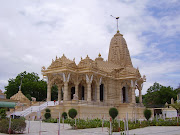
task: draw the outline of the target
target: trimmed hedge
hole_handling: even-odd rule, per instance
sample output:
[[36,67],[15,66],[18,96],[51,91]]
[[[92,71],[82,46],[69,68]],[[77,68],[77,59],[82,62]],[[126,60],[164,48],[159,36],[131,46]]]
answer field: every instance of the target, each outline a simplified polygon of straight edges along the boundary
[[148,120],[149,120],[152,114],[151,110],[147,109],[145,109],[144,112],[144,117]]
[[118,113],[118,110],[115,108],[110,108],[109,110],[109,114],[113,120],[117,117]]
[[71,117],[73,120],[75,118],[77,114],[77,110],[73,108],[71,109],[70,109],[68,113],[69,117]]

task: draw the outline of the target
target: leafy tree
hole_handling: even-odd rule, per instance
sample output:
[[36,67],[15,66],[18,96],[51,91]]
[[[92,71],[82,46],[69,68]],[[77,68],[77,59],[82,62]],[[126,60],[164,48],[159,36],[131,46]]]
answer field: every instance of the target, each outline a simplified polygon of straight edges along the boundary
[[149,120],[152,114],[151,110],[147,109],[144,110],[144,115],[147,120]]
[[0,118],[2,119],[6,118],[6,110],[4,109],[0,109]]
[[17,77],[13,79],[13,78],[8,80],[8,84],[5,88],[6,92],[5,93],[7,97],[8,98],[9,98],[18,92],[20,84],[21,84],[21,79],[22,81],[21,90],[23,94],[29,98],[34,97],[35,97],[37,101],[41,101],[46,99],[47,94],[47,85],[45,81],[41,80],[40,79],[37,73],[31,72],[33,73],[28,73],[25,71],[15,76]]
[[109,110],[109,114],[113,120],[117,117],[118,113],[118,110],[115,108],[110,108]]
[[160,85],[160,84],[155,82],[153,86],[152,86],[147,90],[147,94],[145,94],[143,102],[146,107],[163,107],[166,102],[170,104],[171,100],[171,98],[172,98],[176,99],[177,91],[175,90],[173,90],[173,88],[169,86],[168,87]]
[[67,113],[65,112],[63,112],[62,114],[62,118],[63,116],[65,120],[67,117]]
[[173,107],[173,108],[177,110],[177,113],[180,113],[180,102],[176,103],[178,102],[175,103],[170,105]]
[[77,114],[77,110],[73,108],[71,109],[70,109],[68,113],[69,117],[71,117],[73,120],[75,118]]
[[52,102],[53,100],[57,100],[58,98],[58,89],[57,85],[53,85],[51,89],[51,98]]

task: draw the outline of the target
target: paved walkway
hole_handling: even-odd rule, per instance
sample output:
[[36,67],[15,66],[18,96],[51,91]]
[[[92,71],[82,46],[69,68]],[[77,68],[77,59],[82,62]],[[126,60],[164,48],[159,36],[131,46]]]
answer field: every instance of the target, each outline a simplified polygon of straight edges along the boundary
[[[180,135],[180,126],[176,127],[178,126],[156,126],[154,127],[148,127],[139,129],[131,130],[129,131],[129,135],[165,135]],[[64,125],[64,128],[62,123],[61,126],[60,131],[61,129],[60,135],[109,135],[107,128],[104,128],[103,132],[102,133],[102,128],[96,128],[86,129],[72,130],[70,126],[67,124]],[[41,123],[41,135],[58,135],[58,127],[57,123]],[[25,131],[24,134],[32,135],[39,135],[40,123],[41,122],[35,121],[31,121],[30,124],[30,133],[28,134],[28,130]],[[113,135],[120,135],[120,133],[113,133]],[[6,135],[1,133],[0,133],[0,135]],[[27,127],[28,129],[28,124]]]

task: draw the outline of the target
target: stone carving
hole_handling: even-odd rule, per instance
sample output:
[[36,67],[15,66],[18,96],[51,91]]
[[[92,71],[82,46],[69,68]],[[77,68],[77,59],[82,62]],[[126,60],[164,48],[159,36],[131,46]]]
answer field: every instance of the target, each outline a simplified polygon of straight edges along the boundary
[[35,102],[36,102],[36,98],[35,97],[31,97],[32,101]]
[[73,94],[73,100],[78,100],[78,96],[75,94]]
[[45,66],[44,66],[40,69],[42,70],[46,70]]

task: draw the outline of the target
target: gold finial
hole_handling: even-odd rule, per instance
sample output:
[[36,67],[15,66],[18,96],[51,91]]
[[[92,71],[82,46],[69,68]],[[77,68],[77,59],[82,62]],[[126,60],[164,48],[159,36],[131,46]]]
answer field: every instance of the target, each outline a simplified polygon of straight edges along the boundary
[[82,61],[82,56],[81,59]]
[[57,56],[56,54],[56,58],[57,60]]
[[86,58],[89,58],[88,54]]
[[101,57],[101,56],[100,52],[98,56]]

